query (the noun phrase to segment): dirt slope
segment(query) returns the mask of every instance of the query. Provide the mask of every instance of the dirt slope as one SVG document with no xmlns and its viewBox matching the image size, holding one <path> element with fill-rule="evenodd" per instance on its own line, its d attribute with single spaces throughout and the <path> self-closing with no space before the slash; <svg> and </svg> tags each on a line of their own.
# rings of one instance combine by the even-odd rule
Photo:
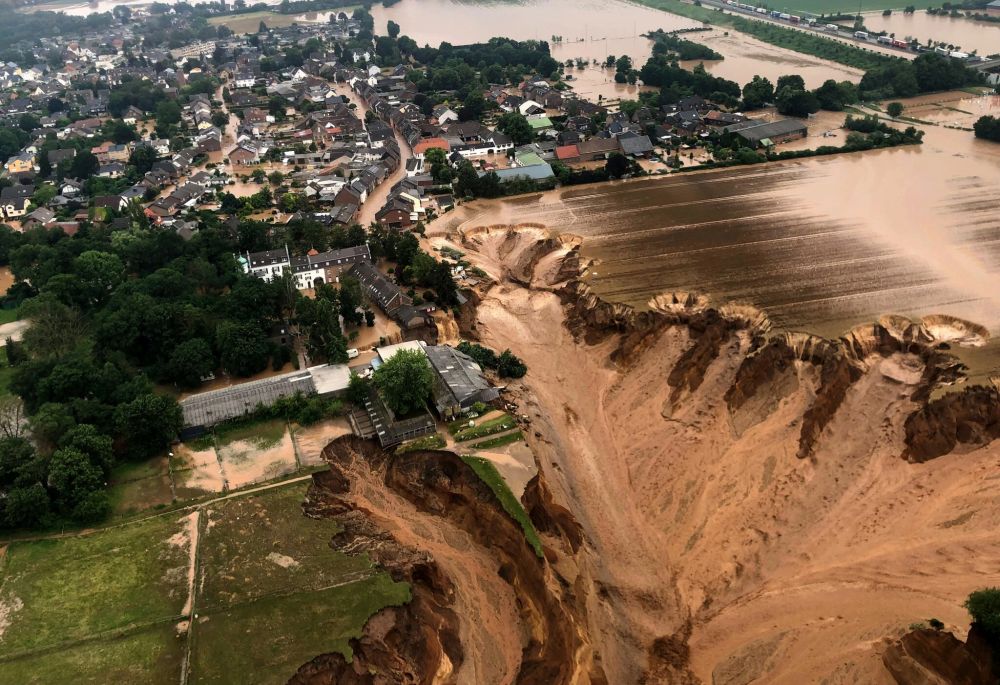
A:
<svg viewBox="0 0 1000 685">
<path fill-rule="evenodd" d="M 580 522 L 583 543 L 575 558 L 590 640 L 609 682 L 800 683 L 895 683 L 881 656 L 910 623 L 936 617 L 961 637 L 969 620 L 960 604 L 971 589 L 1000 582 L 1000 505 L 989 482 L 1000 464 L 995 391 L 978 391 L 925 407 L 929 382 L 952 381 L 958 369 L 940 350 L 940 322 L 906 322 L 895 317 L 828 342 L 808 336 L 765 337 L 759 321 L 715 315 L 696 304 L 648 314 L 601 302 L 571 279 L 578 266 L 572 240 L 554 238 L 535 227 L 523 232 L 500 227 L 468 233 L 460 247 L 501 282 L 484 295 L 464 333 L 498 349 L 511 348 L 524 358 L 530 371 L 519 390 L 521 411 L 531 419 L 529 439 L 553 498 Z"/>
</svg>

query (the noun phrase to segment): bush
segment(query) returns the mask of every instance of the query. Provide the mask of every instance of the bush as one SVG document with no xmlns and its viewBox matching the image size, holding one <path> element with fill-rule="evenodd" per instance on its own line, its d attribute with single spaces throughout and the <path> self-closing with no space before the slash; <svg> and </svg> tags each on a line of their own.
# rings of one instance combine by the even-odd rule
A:
<svg viewBox="0 0 1000 685">
<path fill-rule="evenodd" d="M 992 647 L 996 650 L 1000 645 L 1000 588 L 990 587 L 971 592 L 964 605 L 969 612 L 975 624 L 982 629 L 990 641 Z"/>
</svg>

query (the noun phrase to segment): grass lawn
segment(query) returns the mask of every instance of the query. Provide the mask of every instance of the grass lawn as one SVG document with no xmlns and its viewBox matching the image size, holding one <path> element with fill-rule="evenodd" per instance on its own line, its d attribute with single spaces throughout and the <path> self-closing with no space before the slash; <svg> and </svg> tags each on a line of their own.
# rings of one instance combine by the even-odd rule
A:
<svg viewBox="0 0 1000 685">
<path fill-rule="evenodd" d="M 113 514 L 122 515 L 135 513 L 161 505 L 170 504 L 173 500 L 166 454 L 141 462 L 127 462 L 116 466 L 111 475 L 109 492 Z"/>
<path fill-rule="evenodd" d="M 486 449 L 504 446 L 523 440 L 523 435 L 520 430 L 512 433 L 472 444 L 471 447 L 475 449 Z"/>
<path fill-rule="evenodd" d="M 87 643 L 42 654 L 13 660 L 0 664 L 0 685 L 48 685 L 67 682 L 90 685 L 121 684 L 176 685 L 179 681 L 184 645 L 184 638 L 177 635 L 173 623 L 145 629 L 122 637 L 103 640 L 96 643 Z"/>
<path fill-rule="evenodd" d="M 0 309 L 0 325 L 16 321 L 19 317 L 19 308 L 14 308 L 10 309 Z"/>
<path fill-rule="evenodd" d="M 287 428 L 286 424 L 281 418 L 236 425 L 222 428 L 215 433 L 216 443 L 220 448 L 237 441 L 243 441 L 248 442 L 259 449 L 264 449 L 275 446 L 282 440 Z"/>
<path fill-rule="evenodd" d="M 404 604 L 410 599 L 408 584 L 393 582 L 387 574 L 381 573 L 366 580 L 315 592 L 305 592 L 289 597 L 272 597 L 199 618 L 196 628 L 190 684 L 242 685 L 252 673 L 254 685 L 277 685 L 287 682 L 299 667 L 320 654 L 338 652 L 350 657 L 349 639 L 359 637 L 369 617 L 385 606 Z"/>
<path fill-rule="evenodd" d="M 472 427 L 464 428 L 455 431 L 454 436 L 456 441 L 461 442 L 467 441 L 506 431 L 516 427 L 516 423 L 514 419 L 508 415 L 504 415 L 478 424 Z"/>
<path fill-rule="evenodd" d="M 409 586 L 376 569 L 366 556 L 350 557 L 330 549 L 329 540 L 339 529 L 335 521 L 307 519 L 301 508 L 307 485 L 299 483 L 205 505 L 202 510 L 196 572 L 199 585 L 191 636 L 190 683 L 284 683 L 302 665 L 320 654 L 336 651 L 350 656 L 349 640 L 360 635 L 368 618 L 382 608 L 410 601 Z M 176 631 L 188 594 L 189 548 L 186 523 L 180 512 L 169 512 L 140 522 L 72 538 L 12 543 L 0 555 L 0 685 L 31 683 L 109 683 L 166 685 L 178 683 L 188 640 Z M 158 467 L 146 462 L 119 469 L 115 476 L 125 484 L 153 479 Z"/>
<path fill-rule="evenodd" d="M 431 450 L 444 448 L 447 445 L 445 440 L 438 432 L 434 434 L 415 439 L 404 443 L 400 445 L 396 448 L 396 454 L 402 454 L 406 452 L 420 450 Z"/>
<path fill-rule="evenodd" d="M 230 28 L 235 34 L 256 33 L 262 20 L 268 28 L 278 28 L 290 26 L 298 20 L 294 15 L 286 15 L 264 10 L 242 14 L 212 17 L 207 20 L 210 25 L 224 25 Z"/>
<path fill-rule="evenodd" d="M 491 489 L 497 497 L 503 508 L 523 529 L 526 539 L 539 557 L 543 557 L 542 546 L 537 531 L 520 502 L 513 494 L 506 482 L 489 460 L 479 457 L 465 456 L 461 457 Z"/>
<path fill-rule="evenodd" d="M 229 499 L 209 506 L 206 511 L 210 525 L 203 535 L 200 550 L 202 589 L 198 600 L 199 612 L 209 612 L 274 594 L 313 590 L 370 576 L 375 571 L 366 556 L 352 557 L 332 550 L 327 543 L 340 528 L 334 521 L 308 518 L 302 514 L 301 506 L 307 487 L 305 482 L 286 487 L 276 488 L 257 495 Z"/>
<path fill-rule="evenodd" d="M 185 525 L 179 514 L 171 514 L 144 521 L 79 537 L 11 544 L 0 564 L 0 608 L 17 609 L 8 613 L 9 623 L 0 642 L 0 657 L 57 645 L 125 627 L 178 616 L 187 596 L 187 574 L 190 553 L 184 537 L 172 538 L 179 544 L 171 544 L 171 538 L 181 533 Z"/>
</svg>

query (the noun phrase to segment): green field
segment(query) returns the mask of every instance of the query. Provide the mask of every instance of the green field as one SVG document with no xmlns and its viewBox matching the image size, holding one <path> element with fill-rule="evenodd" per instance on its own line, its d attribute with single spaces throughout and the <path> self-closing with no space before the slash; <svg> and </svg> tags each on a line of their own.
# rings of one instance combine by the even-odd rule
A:
<svg viewBox="0 0 1000 685">
<path fill-rule="evenodd" d="M 471 427 L 459 428 L 453 424 L 449 428 L 453 433 L 456 441 L 462 442 L 484 437 L 497 433 L 509 430 L 517 426 L 514 419 L 508 415 L 504 414 L 503 416 L 488 420 Z"/>
<path fill-rule="evenodd" d="M 264 10 L 241 14 L 212 17 L 207 20 L 210 25 L 224 25 L 228 27 L 236 34 L 256 33 L 262 20 L 268 28 L 278 28 L 290 26 L 300 19 L 292 15 L 286 15 Z"/>
<path fill-rule="evenodd" d="M 728 13 L 705 6 L 697 6 L 676 0 L 638 0 L 641 4 L 717 26 L 731 28 L 770 44 L 860 69 L 867 70 L 884 65 L 899 58 L 868 50 L 812 32 L 788 27 L 770 22 L 753 20 L 737 14 Z M 819 4 L 825 0 L 815 0 Z"/>
<path fill-rule="evenodd" d="M 527 541 L 539 557 L 543 557 L 542 545 L 536 529 L 520 502 L 513 494 L 506 482 L 496 469 L 492 462 L 484 458 L 472 456 L 462 456 L 462 460 L 473 469 L 476 473 L 490 488 L 495 494 L 504 510 L 521 526 Z"/>
<path fill-rule="evenodd" d="M 410 451 L 425 450 L 432 450 L 444 448 L 447 445 L 445 439 L 438 433 L 425 436 L 403 443 L 396 448 L 395 453 L 402 454 Z"/>
<path fill-rule="evenodd" d="M 109 683 L 147 683 L 151 685 L 174 685 L 178 683 L 184 644 L 184 637 L 178 636 L 172 624 L 141 630 L 119 638 L 102 640 L 98 643 L 86 643 L 0 664 L 0 682 L 24 685 L 49 685 L 68 682 L 90 685 L 105 685 Z"/>
<path fill-rule="evenodd" d="M 78 537 L 11 544 L 2 565 L 0 604 L 7 608 L 9 624 L 0 643 L 0 659 L 14 655 L 57 646 L 138 626 L 179 620 L 187 595 L 189 554 L 180 513 Z M 0 668 L 0 682 L 5 681 L 6 668 Z"/>
<path fill-rule="evenodd" d="M 384 606 L 406 603 L 410 599 L 408 585 L 395 583 L 384 573 L 349 585 L 284 597 L 273 597 L 213 614 L 197 626 L 190 683 L 221 685 L 237 685 L 248 682 L 247 674 L 253 674 L 252 682 L 258 685 L 280 685 L 286 682 L 297 668 L 320 654 L 334 652 L 350 655 L 349 639 L 359 636 L 367 619 Z"/>
<path fill-rule="evenodd" d="M 191 553 L 189 515 L 196 510 L 170 512 L 127 525 L 74 537 L 12 544 L 0 553 L 0 685 L 70 682 L 93 683 L 179 683 L 185 655 L 189 654 L 189 681 L 195 683 L 285 683 L 300 665 L 317 655 L 336 651 L 350 656 L 348 640 L 359 635 L 367 619 L 382 607 L 408 602 L 409 586 L 394 581 L 365 557 L 350 557 L 330 549 L 329 540 L 339 529 L 334 521 L 309 519 L 300 509 L 308 484 L 298 483 L 208 503 L 199 510 L 194 594 L 189 608 L 198 617 L 185 633 L 186 605 L 189 599 Z M 118 477 L 144 481 L 155 476 L 154 472 L 137 468 L 121 472 Z"/>
<path fill-rule="evenodd" d="M 475 443 L 470 446 L 474 449 L 487 449 L 505 446 L 523 440 L 523 435 L 520 430 L 506 435 L 493 438 L 480 442 Z"/>
<path fill-rule="evenodd" d="M 934 6 L 940 6 L 940 2 L 933 2 L 929 0 L 910 1 L 894 0 L 861 0 L 853 3 L 848 0 L 756 0 L 750 4 L 763 6 L 769 9 L 793 13 L 821 15 L 846 14 L 856 14 L 859 10 L 862 12 L 889 9 L 900 10 L 911 4 L 919 10 Z M 671 9 L 667 6 L 679 4 L 677 0 L 637 0 L 641 4 L 688 16 L 686 12 Z M 689 4 L 690 9 L 701 9 L 705 11 L 714 11 L 706 7 L 697 7 Z"/>
</svg>

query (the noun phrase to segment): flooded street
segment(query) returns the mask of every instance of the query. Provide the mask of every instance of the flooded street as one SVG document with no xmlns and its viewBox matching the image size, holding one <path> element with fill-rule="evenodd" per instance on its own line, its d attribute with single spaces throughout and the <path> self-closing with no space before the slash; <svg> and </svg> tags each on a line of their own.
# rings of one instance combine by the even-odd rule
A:
<svg viewBox="0 0 1000 685">
<path fill-rule="evenodd" d="M 863 15 L 865 24 L 871 31 L 886 31 L 895 34 L 895 38 L 904 39 L 914 38 L 924 45 L 929 40 L 955 45 L 961 51 L 970 53 L 974 51 L 983 56 L 1000 52 L 1000 23 L 977 22 L 964 18 L 953 18 L 946 16 L 934 16 L 922 11 L 907 15 L 897 11 L 887 17 L 883 17 L 880 12 Z"/>
</svg>

